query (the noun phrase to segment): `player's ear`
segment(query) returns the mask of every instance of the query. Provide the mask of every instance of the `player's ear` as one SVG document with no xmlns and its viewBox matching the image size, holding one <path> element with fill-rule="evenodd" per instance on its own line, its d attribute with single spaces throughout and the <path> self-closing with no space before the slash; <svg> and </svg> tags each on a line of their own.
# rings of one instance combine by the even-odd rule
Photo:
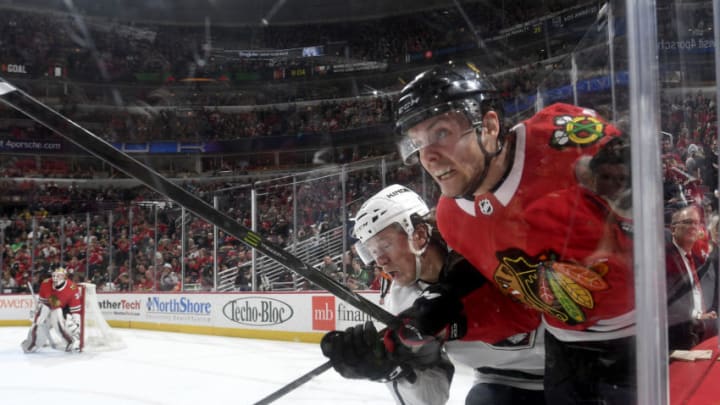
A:
<svg viewBox="0 0 720 405">
<path fill-rule="evenodd" d="M 415 227 L 412 236 L 412 240 L 413 246 L 416 250 L 420 250 L 428 244 L 430 239 L 429 230 L 425 224 L 420 224 Z"/>
<path fill-rule="evenodd" d="M 499 134 L 500 128 L 499 115 L 494 111 L 489 109 L 484 115 L 482 124 L 484 129 L 487 134 L 493 138 L 497 138 Z"/>
</svg>

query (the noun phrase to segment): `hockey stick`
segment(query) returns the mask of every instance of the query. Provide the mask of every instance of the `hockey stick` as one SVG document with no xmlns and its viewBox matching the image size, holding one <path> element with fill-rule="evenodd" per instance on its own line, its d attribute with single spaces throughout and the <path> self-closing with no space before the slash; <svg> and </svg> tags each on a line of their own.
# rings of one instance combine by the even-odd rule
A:
<svg viewBox="0 0 720 405">
<path fill-rule="evenodd" d="M 38 297 L 35 295 L 34 290 L 30 281 L 27 281 L 27 286 L 32 297 L 33 298 L 34 308 L 31 312 L 31 319 L 33 319 L 38 306 Z"/>
<path fill-rule="evenodd" d="M 303 262 L 277 245 L 264 239 L 258 234 L 240 224 L 232 218 L 216 209 L 203 200 L 170 181 L 156 171 L 116 148 L 101 138 L 4 80 L 0 77 L 0 101 L 56 133 L 92 155 L 105 161 L 117 169 L 137 179 L 150 188 L 170 199 L 175 201 L 203 219 L 234 237 L 249 247 L 257 250 L 292 271 L 307 279 L 386 325 L 396 325 L 396 319 L 390 313 L 336 281 L 331 277 Z"/>
<path fill-rule="evenodd" d="M 34 290 L 30 281 L 27 281 L 26 283 L 29 291 L 32 297 L 34 302 L 37 303 L 37 298 L 34 292 Z"/>
<path fill-rule="evenodd" d="M 310 380 L 315 377 L 321 374 L 332 367 L 332 363 L 329 361 L 319 366 L 293 381 L 287 384 L 280 389 L 267 396 L 252 405 L 267 405 Z"/>
<path fill-rule="evenodd" d="M 390 313 L 336 281 L 329 276 L 303 262 L 280 247 L 264 239 L 258 234 L 247 228 L 201 199 L 170 181 L 154 170 L 116 148 L 101 138 L 4 80 L 0 77 L 0 101 L 61 136 L 92 155 L 105 161 L 117 169 L 138 180 L 150 188 L 170 199 L 175 201 L 198 216 L 234 237 L 249 247 L 253 248 L 269 257 L 290 270 L 307 279 L 379 321 L 389 326 L 400 327 L 398 320 Z M 270 396 L 276 399 L 329 368 L 329 361 L 308 373 Z"/>
</svg>

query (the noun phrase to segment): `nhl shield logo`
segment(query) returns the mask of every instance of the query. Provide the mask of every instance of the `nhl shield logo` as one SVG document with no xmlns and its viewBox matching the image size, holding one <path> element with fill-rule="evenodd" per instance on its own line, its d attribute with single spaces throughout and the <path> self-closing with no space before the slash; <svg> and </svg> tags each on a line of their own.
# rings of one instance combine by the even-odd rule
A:
<svg viewBox="0 0 720 405">
<path fill-rule="evenodd" d="M 482 214 L 486 215 L 490 215 L 493 213 L 494 209 L 492 204 L 489 199 L 484 199 L 478 202 L 478 207 L 479 207 Z"/>
</svg>

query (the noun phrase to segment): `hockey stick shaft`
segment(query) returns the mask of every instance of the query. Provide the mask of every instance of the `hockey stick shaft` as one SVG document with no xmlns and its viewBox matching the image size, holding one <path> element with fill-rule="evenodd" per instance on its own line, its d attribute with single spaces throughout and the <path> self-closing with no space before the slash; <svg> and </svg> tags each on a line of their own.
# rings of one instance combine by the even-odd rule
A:
<svg viewBox="0 0 720 405">
<path fill-rule="evenodd" d="M 319 366 L 293 381 L 287 384 L 280 389 L 262 399 L 253 405 L 266 405 L 271 403 L 317 376 L 321 374 L 332 367 L 332 363 L 329 361 Z"/>
<path fill-rule="evenodd" d="M 168 180 L 154 170 L 114 147 L 106 141 L 7 82 L 0 79 L 0 101 L 46 127 L 94 156 L 107 162 L 117 169 L 137 179 L 150 188 L 183 206 L 208 222 L 216 226 L 248 246 L 264 254 L 294 272 L 307 279 L 379 321 L 389 326 L 398 326 L 398 320 L 390 313 L 321 272 L 306 264 L 280 247 L 275 245 L 199 198 Z M 331 363 L 327 362 L 283 387 L 263 400 L 267 404 L 293 390 L 331 367 Z"/>
<path fill-rule="evenodd" d="M 34 318 L 34 314 L 38 307 L 38 298 L 34 291 L 31 281 L 27 281 L 27 286 L 30 293 L 33 299 L 34 307 L 34 308 L 31 312 L 31 318 Z"/>
<path fill-rule="evenodd" d="M 29 291 L 34 300 L 36 300 L 36 298 L 33 287 L 32 288 L 32 283 L 30 281 L 26 281 L 28 282 L 26 283 Z"/>
<path fill-rule="evenodd" d="M 351 290 L 320 271 L 313 268 L 278 246 L 266 240 L 256 233 L 240 224 L 232 218 L 216 209 L 208 203 L 165 178 L 153 169 L 114 147 L 109 143 L 6 81 L 0 78 L 0 101 L 12 108 L 20 112 L 96 157 L 105 161 L 119 170 L 137 179 L 150 188 L 181 205 L 203 219 L 234 237 L 249 247 L 257 250 L 289 269 L 319 286 L 381 322 L 390 325 L 395 325 L 396 321 L 392 314 Z"/>
</svg>

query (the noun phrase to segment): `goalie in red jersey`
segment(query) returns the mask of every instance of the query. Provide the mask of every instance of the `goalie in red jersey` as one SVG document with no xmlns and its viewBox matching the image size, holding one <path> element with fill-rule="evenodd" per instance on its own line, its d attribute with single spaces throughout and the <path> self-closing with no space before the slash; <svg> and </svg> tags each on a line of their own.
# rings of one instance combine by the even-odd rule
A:
<svg viewBox="0 0 720 405">
<path fill-rule="evenodd" d="M 511 128 L 504 121 L 502 104 L 494 87 L 472 64 L 438 66 L 420 74 L 401 91 L 397 108 L 397 129 L 400 134 L 399 151 L 406 164 L 419 162 L 440 187 L 442 194 L 437 205 L 437 222 L 440 232 L 450 247 L 462 255 L 488 280 L 493 280 L 497 288 L 531 311 L 541 313 L 546 329 L 545 395 L 549 404 L 598 403 L 624 405 L 635 403 L 634 332 L 634 306 L 631 239 L 622 233 L 621 221 L 615 220 L 609 204 L 578 185 L 575 175 L 576 162 L 585 156 L 592 156 L 621 133 L 591 109 L 560 103 L 548 106 Z M 562 198 L 551 198 L 560 192 Z"/>
<path fill-rule="evenodd" d="M 81 309 L 82 305 L 80 290 L 76 284 L 67 278 L 67 272 L 63 267 L 53 270 L 51 278 L 42 281 L 39 292 L 39 298 L 31 327 L 26 338 L 21 345 L 25 353 L 36 352 L 40 347 L 49 346 L 55 349 L 70 352 L 80 352 Z"/>
</svg>

